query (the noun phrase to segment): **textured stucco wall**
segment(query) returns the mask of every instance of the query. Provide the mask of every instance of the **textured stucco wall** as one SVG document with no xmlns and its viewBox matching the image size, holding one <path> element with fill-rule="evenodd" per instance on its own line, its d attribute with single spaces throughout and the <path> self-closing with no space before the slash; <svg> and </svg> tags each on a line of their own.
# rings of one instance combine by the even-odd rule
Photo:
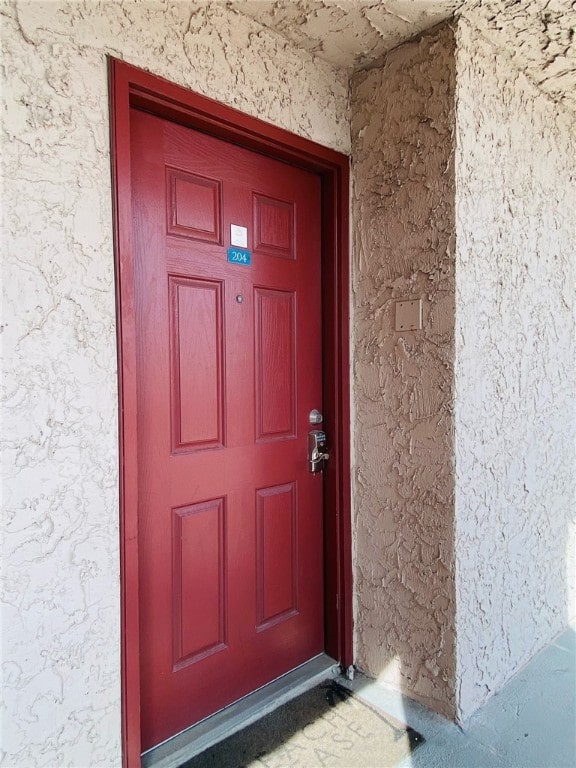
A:
<svg viewBox="0 0 576 768">
<path fill-rule="evenodd" d="M 354 199 L 354 397 L 357 420 L 355 459 L 357 660 L 362 667 L 440 711 L 465 717 L 568 621 L 567 589 L 574 572 L 567 550 L 573 536 L 568 514 L 574 509 L 574 256 L 575 200 L 573 123 L 462 22 L 457 53 L 458 139 L 456 179 L 452 154 L 454 143 L 455 50 L 449 28 L 398 49 L 376 68 L 357 74 L 353 83 Z M 110 192 L 106 54 L 112 54 L 335 149 L 349 151 L 346 75 L 219 3 L 150 0 L 43 2 L 1 4 L 3 56 L 4 310 L 2 337 L 4 358 L 4 593 L 2 668 L 6 711 L 1 732 L 5 766 L 114 766 L 120 764 L 119 619 L 115 331 Z M 424 331 L 400 335 L 394 331 L 394 301 L 423 297 Z M 453 441 L 454 365 L 456 373 L 456 447 Z M 457 522 L 454 518 L 454 454 L 457 459 Z M 457 652 L 453 633 L 456 613 L 459 639 Z"/>
<path fill-rule="evenodd" d="M 515 69 L 521 71 L 543 92 L 576 115 L 576 16 L 576 3 L 572 0 L 532 0 L 521 2 L 517 0 L 460 0 L 460 13 L 500 50 L 505 51 Z"/>
<path fill-rule="evenodd" d="M 455 611 L 453 563 L 454 487 L 453 463 L 454 247 L 454 40 L 449 27 L 390 52 L 382 65 L 354 76 L 351 95 L 353 175 L 353 384 L 355 415 L 354 458 L 356 662 L 365 672 L 406 691 L 409 695 L 450 716 L 454 714 L 454 621 Z M 424 330 L 405 333 L 395 332 L 395 301 L 423 298 Z"/>
<path fill-rule="evenodd" d="M 516 68 L 524 73 L 554 100 L 576 113 L 576 3 L 571 0 L 421 0 L 417 3 L 412 0 L 244 0 L 229 0 L 230 5 L 284 35 L 301 47 L 336 65 L 357 68 L 368 64 L 417 34 L 454 15 L 464 15 L 500 49 L 508 52 Z"/>
<path fill-rule="evenodd" d="M 120 670 L 117 411 L 116 353 L 106 54 L 112 54 L 338 150 L 348 151 L 347 78 L 329 65 L 293 48 L 287 41 L 217 3 L 151 2 L 42 2 L 34 1 L 1 6 L 5 108 L 2 140 L 4 184 L 4 318 L 2 324 L 4 364 L 4 571 L 2 653 L 5 715 L 2 724 L 3 766 L 120 766 Z"/>
<path fill-rule="evenodd" d="M 456 325 L 456 552 L 458 717 L 463 720 L 566 625 L 574 609 L 569 591 L 575 581 L 573 561 L 576 464 L 575 392 L 576 139 L 574 117 L 543 95 L 464 20 L 458 26 L 457 70 Z"/>
</svg>

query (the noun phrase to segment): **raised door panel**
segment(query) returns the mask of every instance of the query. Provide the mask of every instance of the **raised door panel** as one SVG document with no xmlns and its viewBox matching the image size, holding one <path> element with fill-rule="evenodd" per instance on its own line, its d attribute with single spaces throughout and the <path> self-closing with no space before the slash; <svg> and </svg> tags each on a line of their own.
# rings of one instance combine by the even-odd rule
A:
<svg viewBox="0 0 576 768">
<path fill-rule="evenodd" d="M 170 335 L 172 351 L 171 377 L 172 387 L 172 443 L 174 452 L 185 450 L 221 447 L 224 443 L 224 409 L 223 396 L 224 386 L 222 286 L 221 282 L 169 276 L 170 311 Z"/>
<path fill-rule="evenodd" d="M 257 519 L 257 629 L 261 631 L 293 616 L 297 613 L 297 593 L 298 585 L 297 562 L 298 520 L 296 483 L 292 482 L 278 486 L 258 490 L 256 507 Z"/>
<path fill-rule="evenodd" d="M 224 497 L 173 510 L 173 645 L 174 653 L 173 672 L 224 648 L 226 641 L 227 610 L 226 605 L 226 507 Z"/>
<path fill-rule="evenodd" d="M 274 198 L 261 194 L 254 194 L 253 202 L 254 236 L 254 252 L 289 259 L 295 259 L 295 227 L 294 203 Z"/>
<path fill-rule="evenodd" d="M 221 243 L 221 213 L 222 184 L 219 180 L 208 178 L 167 166 L 166 171 L 167 203 L 167 230 L 168 234 L 180 236 L 215 243 Z"/>
<path fill-rule="evenodd" d="M 256 441 L 264 441 L 290 438 L 296 436 L 296 384 L 295 345 L 296 299 L 294 292 L 255 288 L 255 314 L 256 380 L 255 384 L 256 400 Z"/>
</svg>

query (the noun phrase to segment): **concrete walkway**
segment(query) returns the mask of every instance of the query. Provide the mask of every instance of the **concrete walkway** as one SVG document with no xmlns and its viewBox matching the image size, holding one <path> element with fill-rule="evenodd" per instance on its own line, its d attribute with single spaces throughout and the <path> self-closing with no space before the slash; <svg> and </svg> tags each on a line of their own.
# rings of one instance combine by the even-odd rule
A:
<svg viewBox="0 0 576 768">
<path fill-rule="evenodd" d="M 540 653 L 476 714 L 472 716 L 463 730 L 410 700 L 358 675 L 348 686 L 360 697 L 411 726 L 423 735 L 426 741 L 396 768 L 576 768 L 576 632 L 568 630 Z"/>
</svg>

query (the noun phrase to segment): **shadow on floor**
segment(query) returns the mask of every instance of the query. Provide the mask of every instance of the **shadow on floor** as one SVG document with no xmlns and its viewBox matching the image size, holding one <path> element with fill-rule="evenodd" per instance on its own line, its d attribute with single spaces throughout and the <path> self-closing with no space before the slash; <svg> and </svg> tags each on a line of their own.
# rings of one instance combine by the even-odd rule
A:
<svg viewBox="0 0 576 768">
<path fill-rule="evenodd" d="M 492 697 L 462 728 L 409 699 L 361 675 L 353 681 L 328 682 L 295 699 L 259 721 L 184 764 L 181 768 L 288 768 L 374 768 L 382 766 L 398 768 L 576 768 L 576 633 L 569 629 L 535 657 L 497 694 Z M 352 704 L 356 709 L 355 716 L 347 719 Z"/>
<path fill-rule="evenodd" d="M 395 765 L 412 752 L 423 740 L 420 734 L 361 700 L 335 681 L 330 680 L 297 697 L 255 723 L 185 763 L 182 768 L 241 768 L 245 766 L 259 766 L 263 768 L 283 768 L 287 766 L 300 766 L 307 768 L 367 768 L 384 768 Z"/>
</svg>

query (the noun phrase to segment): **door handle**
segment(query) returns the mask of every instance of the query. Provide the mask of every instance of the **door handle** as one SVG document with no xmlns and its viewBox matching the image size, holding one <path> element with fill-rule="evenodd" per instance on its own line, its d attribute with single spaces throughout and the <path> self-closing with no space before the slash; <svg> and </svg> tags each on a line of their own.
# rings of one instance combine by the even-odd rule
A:
<svg viewBox="0 0 576 768">
<path fill-rule="evenodd" d="M 320 430 L 313 430 L 308 433 L 308 459 L 309 471 L 314 474 L 318 473 L 324 469 L 325 461 L 329 458 L 329 454 L 326 450 L 326 434 Z"/>
</svg>

